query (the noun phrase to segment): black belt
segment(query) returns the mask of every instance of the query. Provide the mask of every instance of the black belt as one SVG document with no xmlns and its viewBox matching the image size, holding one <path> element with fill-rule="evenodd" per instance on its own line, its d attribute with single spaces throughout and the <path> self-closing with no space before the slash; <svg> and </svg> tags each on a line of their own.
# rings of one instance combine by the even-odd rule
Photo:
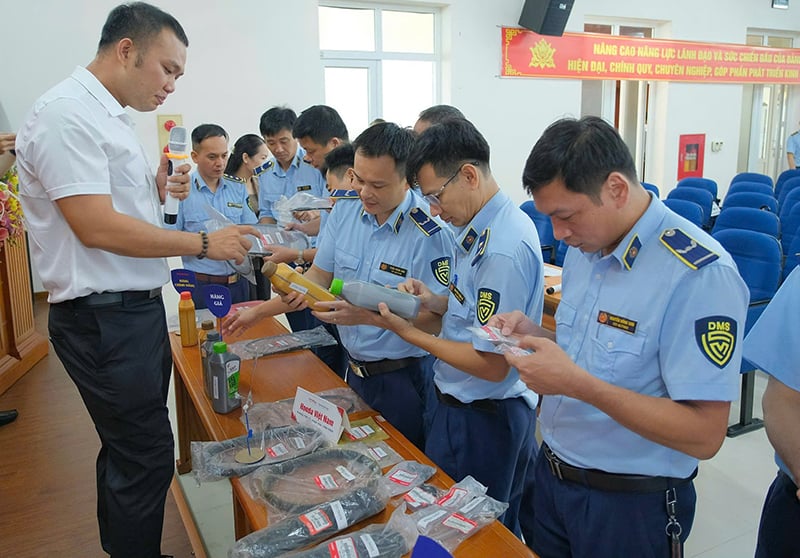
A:
<svg viewBox="0 0 800 558">
<path fill-rule="evenodd" d="M 574 482 L 594 489 L 612 492 L 643 493 L 664 491 L 684 485 L 692 481 L 697 474 L 697 468 L 688 478 L 675 478 L 669 477 L 616 474 L 594 469 L 585 469 L 569 465 L 563 461 L 543 442 L 541 446 L 542 453 L 547 460 L 552 474 L 559 479 Z"/>
<path fill-rule="evenodd" d="M 498 400 L 488 399 L 475 400 L 469 403 L 464 403 L 450 394 L 442 393 L 436 386 L 436 394 L 439 401 L 447 406 L 459 408 L 466 408 L 494 413 L 497 412 L 498 406 Z"/>
<path fill-rule="evenodd" d="M 350 367 L 357 376 L 364 378 L 375 376 L 395 371 L 417 364 L 421 361 L 421 357 L 409 357 L 400 359 L 386 359 L 370 362 L 364 362 L 351 359 L 349 361 Z"/>
<path fill-rule="evenodd" d="M 141 303 L 161 296 L 162 291 L 161 286 L 147 291 L 133 291 L 111 292 L 95 293 L 59 303 L 58 304 L 65 307 L 80 308 L 92 308 L 106 306 L 129 306 Z"/>
<path fill-rule="evenodd" d="M 239 274 L 235 273 L 231 275 L 224 275 L 220 276 L 216 275 L 211 275 L 200 273 L 195 272 L 195 276 L 196 280 L 201 281 L 206 283 L 223 284 L 231 284 L 236 283 L 239 279 Z"/>
</svg>

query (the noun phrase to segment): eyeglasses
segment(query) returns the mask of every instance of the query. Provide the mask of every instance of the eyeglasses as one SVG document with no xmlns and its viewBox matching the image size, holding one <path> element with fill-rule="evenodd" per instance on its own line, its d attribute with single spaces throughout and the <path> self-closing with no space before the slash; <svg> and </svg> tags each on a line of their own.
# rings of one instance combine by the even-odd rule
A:
<svg viewBox="0 0 800 558">
<path fill-rule="evenodd" d="M 477 160 L 472 162 L 468 162 L 462 163 L 452 176 L 449 177 L 447 181 L 443 184 L 437 192 L 424 195 L 423 198 L 428 202 L 430 206 L 441 207 L 440 198 L 447 186 L 453 182 L 461 172 L 465 165 L 470 164 L 476 166 L 480 163 Z M 419 184 L 416 185 L 419 189 Z"/>
</svg>

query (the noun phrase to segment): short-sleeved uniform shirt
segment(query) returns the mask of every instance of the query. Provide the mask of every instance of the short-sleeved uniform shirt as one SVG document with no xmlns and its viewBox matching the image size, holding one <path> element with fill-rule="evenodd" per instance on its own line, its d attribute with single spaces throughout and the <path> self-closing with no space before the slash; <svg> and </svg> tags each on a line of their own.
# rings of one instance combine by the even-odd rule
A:
<svg viewBox="0 0 800 558">
<path fill-rule="evenodd" d="M 175 229 L 190 232 L 207 231 L 206 221 L 210 218 L 207 208 L 209 205 L 222 214 L 233 224 L 256 224 L 258 220 L 248 204 L 248 195 L 244 182 L 240 179 L 226 175 L 221 178 L 216 191 L 212 191 L 197 171 L 193 171 L 190 176 L 191 185 L 189 196 L 180 202 Z M 185 268 L 196 272 L 218 276 L 231 274 L 232 270 L 225 261 L 217 261 L 206 259 L 199 259 L 193 256 L 183 256 L 182 261 Z"/>
<path fill-rule="evenodd" d="M 132 258 L 85 246 L 74 233 L 55 202 L 60 199 L 80 195 L 109 195 L 115 210 L 155 226 L 161 226 L 163 217 L 154 174 L 136 134 L 133 122 L 119 103 L 91 72 L 78 66 L 69 77 L 41 96 L 35 103 L 17 137 L 17 164 L 20 180 L 20 196 L 30 240 L 31 253 L 51 303 L 57 303 L 94 293 L 108 291 L 147 290 L 159 287 L 169 281 L 169 268 L 165 258 Z"/>
<path fill-rule="evenodd" d="M 489 342 L 478 339 L 468 328 L 484 326 L 493 314 L 520 310 L 537 323 L 541 322 L 544 292 L 542 259 L 537 232 L 531 220 L 503 193 L 498 191 L 456 236 L 456 262 L 449 287 L 448 307 L 443 319 L 441 337 L 449 340 L 472 343 L 475 349 L 492 353 L 494 348 Z M 502 382 L 494 382 L 478 378 L 437 359 L 434 365 L 434 380 L 439 390 L 467 403 L 480 399 L 503 399 L 523 396 L 532 407 L 536 406 L 537 396 L 520 381 L 517 369 L 512 369 Z"/>
<path fill-rule="evenodd" d="M 744 341 L 743 357 L 760 369 L 775 378 L 788 387 L 800 393 L 800 343 L 798 343 L 798 332 L 800 332 L 800 267 L 794 269 L 784 282 L 770 303 L 753 326 Z M 776 454 L 776 462 L 782 471 L 788 475 L 797 484 L 788 468 Z"/>
<path fill-rule="evenodd" d="M 793 154 L 796 166 L 800 166 L 800 131 L 796 131 L 790 135 L 787 139 L 787 144 L 786 151 Z"/>
<path fill-rule="evenodd" d="M 299 192 L 305 192 L 317 197 L 324 198 L 328 196 L 324 178 L 318 170 L 303 160 L 305 153 L 302 147 L 298 145 L 297 152 L 288 169 L 284 171 L 273 157 L 255 171 L 259 181 L 259 218 L 274 218 L 277 222 L 277 215 L 274 210 L 274 204 L 283 196 L 289 198 Z"/>
<path fill-rule="evenodd" d="M 649 207 L 611 254 L 604 256 L 569 248 L 563 268 L 561 300 L 556 314 L 557 342 L 570 358 L 589 373 L 609 383 L 644 395 L 682 400 L 732 401 L 738 397 L 741 342 L 750 293 L 729 254 L 709 235 L 665 207 L 652 193 Z M 544 440 L 559 457 L 576 466 L 618 473 L 686 478 L 696 468 L 698 459 L 649 440 L 629 430 L 598 409 L 582 401 L 564 396 L 544 397 L 539 421 Z"/>
<path fill-rule="evenodd" d="M 383 224 L 379 225 L 374 216 L 363 211 L 363 205 L 354 199 L 342 199 L 336 203 L 328 219 L 325 234 L 321 237 L 314 262 L 317 267 L 345 281 L 356 279 L 384 286 L 394 287 L 409 278 L 418 278 L 439 295 L 446 294 L 454 248 L 452 235 L 442 222 L 429 216 L 427 203 L 409 189 L 404 199 Z M 403 340 L 391 331 L 367 325 L 340 326 L 338 328 L 343 345 L 353 358 L 363 361 L 425 356 L 425 351 Z"/>
</svg>

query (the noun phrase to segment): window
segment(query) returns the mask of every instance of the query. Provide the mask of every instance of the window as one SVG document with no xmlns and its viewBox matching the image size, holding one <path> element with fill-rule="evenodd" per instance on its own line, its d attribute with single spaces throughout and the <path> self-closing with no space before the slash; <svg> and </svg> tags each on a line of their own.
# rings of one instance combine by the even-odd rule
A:
<svg viewBox="0 0 800 558">
<path fill-rule="evenodd" d="M 375 119 L 380 118 L 405 126 L 412 126 L 421 110 L 437 103 L 439 96 L 439 83 L 440 49 L 438 45 L 439 11 L 423 7 L 406 8 L 388 5 L 368 7 L 350 3 L 346 4 L 330 2 L 319 5 L 319 40 L 324 69 L 325 103 L 337 109 L 347 126 L 352 140 Z"/>
</svg>

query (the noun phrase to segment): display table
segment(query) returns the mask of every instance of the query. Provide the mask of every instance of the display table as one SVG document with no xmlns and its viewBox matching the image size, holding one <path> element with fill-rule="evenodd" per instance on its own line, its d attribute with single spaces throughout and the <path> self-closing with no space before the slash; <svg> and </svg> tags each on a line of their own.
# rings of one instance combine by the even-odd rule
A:
<svg viewBox="0 0 800 558">
<path fill-rule="evenodd" d="M 178 472 L 185 473 L 191 470 L 190 442 L 194 440 L 205 441 L 218 441 L 244 435 L 246 430 L 240 420 L 241 408 L 226 415 L 215 414 L 204 391 L 199 350 L 198 346 L 182 348 L 179 335 L 169 334 L 176 372 L 174 377 L 178 430 Z M 240 374 L 240 393 L 246 394 L 252 389 L 254 402 L 269 402 L 294 397 L 298 386 L 313 392 L 343 387 L 347 385 L 308 350 L 280 354 L 257 359 L 257 369 L 253 371 L 254 360 L 243 361 Z M 461 544 L 453 555 L 458 558 L 484 558 L 490 556 L 515 557 L 535 557 L 534 553 L 501 524 L 496 521 Z M 237 539 L 253 531 L 268 526 L 265 506 L 251 499 L 238 479 L 231 479 L 232 486 L 235 533 Z M 390 437 L 386 442 L 404 458 L 432 464 L 428 458 L 387 422 L 377 417 L 380 425 Z M 224 340 L 231 343 L 239 340 L 280 334 L 287 332 L 278 322 L 271 318 L 263 321 L 240 337 L 229 337 Z M 437 473 L 427 482 L 445 488 L 455 484 L 453 480 L 437 468 Z M 386 523 L 391 511 L 385 511 L 352 527 L 358 530 L 368 523 Z M 378 414 L 372 410 L 350 415 L 351 420 Z"/>
<path fill-rule="evenodd" d="M 555 331 L 555 320 L 554 316 L 561 298 L 561 293 L 559 292 L 552 294 L 548 294 L 545 290 L 544 301 L 544 306 L 542 320 L 542 326 L 551 331 Z M 545 284 L 545 288 L 561 284 L 561 275 L 556 276 L 545 276 L 544 280 Z M 560 269 L 557 265 L 545 264 L 545 268 L 556 269 Z"/>
</svg>

